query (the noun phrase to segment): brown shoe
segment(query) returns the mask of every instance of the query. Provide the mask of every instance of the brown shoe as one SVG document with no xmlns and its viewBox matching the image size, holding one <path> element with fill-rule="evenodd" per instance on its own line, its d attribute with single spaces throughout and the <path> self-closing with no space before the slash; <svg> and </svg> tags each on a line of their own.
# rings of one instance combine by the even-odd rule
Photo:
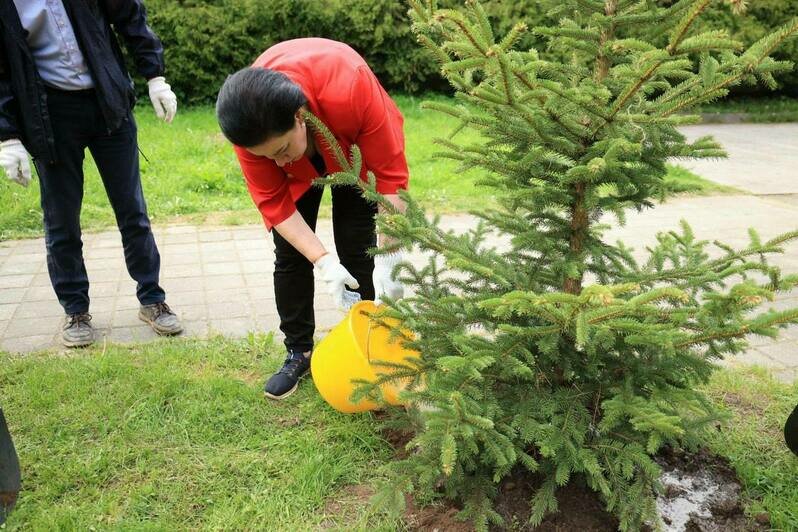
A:
<svg viewBox="0 0 798 532">
<path fill-rule="evenodd" d="M 91 345 L 95 340 L 94 330 L 91 324 L 91 315 L 86 312 L 71 314 L 66 315 L 62 331 L 62 342 L 65 347 L 83 347 Z"/>
<path fill-rule="evenodd" d="M 162 335 L 175 335 L 183 332 L 183 327 L 180 321 L 176 315 L 165 302 L 161 302 L 149 305 L 141 305 L 139 313 L 139 318 L 150 325 L 157 334 Z"/>
</svg>

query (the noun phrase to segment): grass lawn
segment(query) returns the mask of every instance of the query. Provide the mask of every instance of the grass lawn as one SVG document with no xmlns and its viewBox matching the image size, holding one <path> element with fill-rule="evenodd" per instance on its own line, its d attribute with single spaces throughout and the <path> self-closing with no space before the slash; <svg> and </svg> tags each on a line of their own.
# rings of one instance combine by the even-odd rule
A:
<svg viewBox="0 0 798 532">
<path fill-rule="evenodd" d="M 323 402 L 309 381 L 285 402 L 266 402 L 260 392 L 263 379 L 280 363 L 280 351 L 266 334 L 239 340 L 215 338 L 209 340 L 169 339 L 143 345 L 98 347 L 61 354 L 43 353 L 20 357 L 0 353 L 0 383 L 3 405 L 22 462 L 24 490 L 7 526 L 9 530 L 61 530 L 123 529 L 130 530 L 229 529 L 309 530 L 313 529 L 396 530 L 401 524 L 371 513 L 365 499 L 353 497 L 352 485 L 370 485 L 379 479 L 380 464 L 392 458 L 392 449 L 380 435 L 370 414 L 348 416 L 335 413 Z M 776 530 L 798 530 L 798 462 L 783 445 L 780 430 L 788 413 L 798 399 L 798 385 L 787 386 L 774 382 L 757 370 L 723 370 L 717 374 L 707 389 L 715 401 L 732 411 L 732 422 L 712 438 L 712 449 L 730 458 L 745 482 L 745 495 L 762 500 L 751 505 L 752 512 L 767 511 Z"/>
<path fill-rule="evenodd" d="M 753 502 L 748 509 L 753 516 L 762 511 L 769 513 L 773 530 L 786 531 L 798 531 L 798 460 L 788 449 L 784 443 L 783 428 L 787 418 L 798 403 L 798 381 L 789 386 L 775 381 L 762 369 L 748 368 L 739 370 L 717 372 L 708 388 L 710 397 L 732 415 L 730 423 L 722 430 L 713 435 L 710 447 L 717 453 L 728 457 L 744 484 L 744 494 Z"/>
<path fill-rule="evenodd" d="M 798 121 L 798 98 L 792 98 L 785 96 L 773 96 L 775 97 L 758 98 L 742 97 L 722 100 L 701 106 L 699 112 L 708 115 L 707 119 L 712 120 L 712 115 L 717 115 L 729 113 L 744 113 L 746 122 L 791 122 Z"/>
<path fill-rule="evenodd" d="M 14 357 L 0 353 L 0 385 L 3 406 L 21 460 L 24 490 L 7 526 L 12 530 L 93 530 L 97 529 L 160 530 L 210 529 L 291 530 L 349 527 L 395 529 L 383 516 L 370 517 L 363 502 L 342 515 L 327 510 L 346 486 L 374 481 L 378 466 L 392 456 L 391 448 L 379 435 L 370 415 L 344 416 L 328 408 L 309 381 L 284 402 L 266 402 L 261 393 L 262 380 L 282 362 L 269 335 L 234 341 L 221 339 L 160 341 L 144 345 L 99 347 L 92 350 Z"/>
<path fill-rule="evenodd" d="M 232 150 L 220 133 L 211 107 L 180 109 L 174 123 L 167 125 L 157 121 L 148 102 L 142 102 L 136 109 L 140 148 L 146 158 L 141 158 L 142 179 L 151 218 L 157 223 L 167 223 L 176 219 L 198 223 L 220 223 L 225 224 L 262 223 L 246 189 Z M 466 173 L 457 172 L 457 162 L 432 157 L 439 149 L 433 142 L 433 138 L 446 136 L 453 127 L 453 119 L 445 115 L 420 109 L 421 98 L 399 95 L 396 99 L 406 118 L 405 126 L 408 162 L 411 170 L 411 191 L 429 210 L 440 213 L 465 211 L 477 205 L 484 205 L 491 191 L 473 184 L 479 176 L 477 171 Z M 26 190 L 5 179 L 0 179 L 0 240 L 42 235 L 42 227 L 37 180 Z M 100 179 L 87 152 L 85 194 L 82 213 L 82 226 L 88 231 L 114 226 L 114 219 Z M 671 167 L 669 180 L 674 190 L 691 193 L 718 193 L 726 190 L 681 168 Z M 458 138 L 465 140 L 476 138 L 474 133 L 462 132 Z"/>
</svg>

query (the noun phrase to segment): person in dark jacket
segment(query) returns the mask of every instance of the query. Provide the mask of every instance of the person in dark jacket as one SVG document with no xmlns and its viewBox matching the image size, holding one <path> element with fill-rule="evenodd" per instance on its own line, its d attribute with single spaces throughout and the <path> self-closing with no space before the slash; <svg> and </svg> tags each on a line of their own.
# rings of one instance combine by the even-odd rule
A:
<svg viewBox="0 0 798 532">
<path fill-rule="evenodd" d="M 21 487 L 20 468 L 16 451 L 4 417 L 2 408 L 0 406 L 0 526 L 4 523 L 8 514 L 13 508 L 15 504 Z"/>
<path fill-rule="evenodd" d="M 116 36 L 123 39 L 139 73 L 148 80 L 149 95 L 158 117 L 170 123 L 176 112 L 176 97 L 165 80 L 162 44 L 147 24 L 145 5 L 139 0 L 0 0 L 0 165 L 10 179 L 26 187 L 31 179 L 29 154 L 32 158 L 39 177 L 49 275 L 55 292 L 66 314 L 62 335 L 64 345 L 74 347 L 90 345 L 95 337 L 89 312 L 89 283 L 82 254 L 80 219 L 84 177 L 82 167 L 86 147 L 91 152 L 101 176 L 121 233 L 127 270 L 136 283 L 140 317 L 162 336 L 181 333 L 181 322 L 165 302 L 165 292 L 159 285 L 160 257 L 150 225 L 140 179 L 136 125 L 131 111 L 136 97 Z"/>
</svg>

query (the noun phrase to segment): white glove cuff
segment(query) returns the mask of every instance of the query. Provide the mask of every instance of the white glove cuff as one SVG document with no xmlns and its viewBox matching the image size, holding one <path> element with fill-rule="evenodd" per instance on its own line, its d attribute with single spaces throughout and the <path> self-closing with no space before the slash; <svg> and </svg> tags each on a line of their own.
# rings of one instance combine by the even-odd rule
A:
<svg viewBox="0 0 798 532">
<path fill-rule="evenodd" d="M 331 264 L 338 264 L 338 259 L 330 253 L 327 253 L 315 261 L 314 266 L 320 270 L 324 270 L 326 268 Z"/>
<path fill-rule="evenodd" d="M 0 141 L 0 149 L 11 149 L 20 147 L 24 148 L 23 144 L 22 144 L 21 140 L 17 139 L 8 139 L 10 140 Z"/>
<path fill-rule="evenodd" d="M 403 260 L 403 255 L 402 251 L 398 251 L 390 253 L 375 256 L 375 266 L 379 266 L 388 268 L 392 269 Z"/>
<path fill-rule="evenodd" d="M 150 92 L 160 92 L 164 90 L 171 90 L 171 88 L 166 82 L 165 77 L 161 76 L 150 79 L 147 81 L 148 87 Z"/>
</svg>

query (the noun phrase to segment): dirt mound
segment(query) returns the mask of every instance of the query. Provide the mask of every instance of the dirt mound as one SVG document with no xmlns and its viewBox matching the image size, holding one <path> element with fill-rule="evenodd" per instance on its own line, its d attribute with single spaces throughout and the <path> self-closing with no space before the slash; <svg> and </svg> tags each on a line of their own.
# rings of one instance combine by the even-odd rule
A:
<svg viewBox="0 0 798 532">
<path fill-rule="evenodd" d="M 697 453 L 665 451 L 655 459 L 663 470 L 663 492 L 656 501 L 667 532 L 744 532 L 769 530 L 767 516 L 763 514 L 752 520 L 745 516 L 740 495 L 741 488 L 735 473 L 726 460 L 703 450 Z M 617 530 L 618 520 L 606 511 L 600 497 L 576 477 L 558 492 L 559 511 L 546 517 L 539 526 L 533 527 L 527 523 L 531 514 L 529 502 L 540 484 L 540 478 L 528 473 L 518 472 L 501 482 L 495 508 L 505 521 L 505 528 L 493 527 L 495 531 L 506 529 L 540 532 L 569 532 L 577 530 L 587 532 L 609 532 Z M 473 530 L 472 526 L 457 519 L 458 507 L 450 502 L 418 509 L 409 498 L 406 522 L 412 530 L 424 531 Z"/>
<path fill-rule="evenodd" d="M 754 521 L 745 516 L 741 495 L 741 485 L 734 471 L 726 460 L 703 449 L 695 453 L 665 449 L 655 459 L 664 472 L 661 478 L 663 489 L 657 500 L 657 506 L 666 532 L 733 532 L 769 530 L 769 520 L 767 514 L 759 514 Z M 579 477 L 574 477 L 568 485 L 557 491 L 559 511 L 546 517 L 539 526 L 533 527 L 528 524 L 531 513 L 529 503 L 541 481 L 537 475 L 519 470 L 501 482 L 495 508 L 505 521 L 505 529 L 541 532 L 569 532 L 577 530 L 587 532 L 608 532 L 617 530 L 618 520 L 606 511 L 598 494 L 589 489 Z M 418 507 L 411 497 L 407 497 L 406 523 L 411 530 L 426 531 L 461 531 L 474 530 L 472 525 L 457 519 L 458 507 L 452 502 L 442 502 L 426 507 Z M 396 457 L 400 459 L 407 456 L 406 444 L 412 437 L 411 433 L 383 428 L 383 436 L 396 450 Z M 495 526 L 492 530 L 503 530 Z"/>
</svg>

